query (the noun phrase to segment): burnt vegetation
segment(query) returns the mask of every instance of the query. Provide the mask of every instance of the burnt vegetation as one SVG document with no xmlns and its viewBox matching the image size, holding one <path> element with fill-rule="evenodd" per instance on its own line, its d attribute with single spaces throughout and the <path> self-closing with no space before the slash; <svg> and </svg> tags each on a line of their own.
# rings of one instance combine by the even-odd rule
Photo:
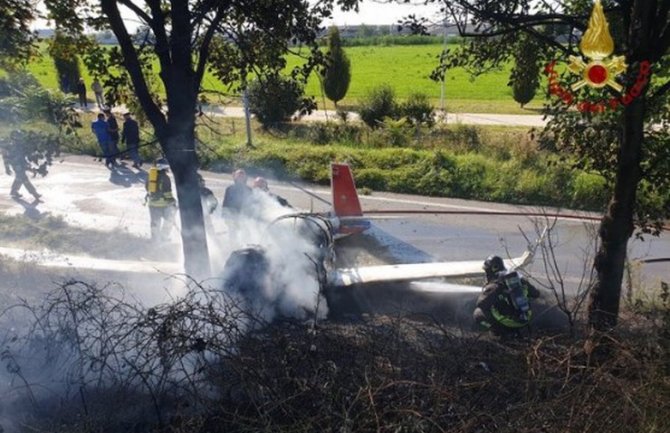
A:
<svg viewBox="0 0 670 433">
<path fill-rule="evenodd" d="M 190 432 L 313 431 L 534 432 L 667 431 L 670 427 L 666 414 L 670 404 L 668 352 L 670 348 L 670 314 L 667 284 L 659 303 L 636 302 L 625 317 L 625 331 L 607 335 L 608 356 L 594 355 L 580 334 L 573 337 L 536 332 L 532 339 L 495 340 L 449 323 L 397 316 L 361 317 L 351 322 L 330 322 L 279 320 L 270 324 L 242 308 L 239 300 L 185 279 L 185 296 L 147 309 L 114 287 L 101 288 L 79 281 L 63 282 L 38 307 L 23 303 L 4 310 L 1 320 L 30 316 L 28 332 L 7 331 L 2 336 L 3 381 L 12 385 L 0 397 L 2 424 L 10 431 L 131 431 Z"/>
</svg>

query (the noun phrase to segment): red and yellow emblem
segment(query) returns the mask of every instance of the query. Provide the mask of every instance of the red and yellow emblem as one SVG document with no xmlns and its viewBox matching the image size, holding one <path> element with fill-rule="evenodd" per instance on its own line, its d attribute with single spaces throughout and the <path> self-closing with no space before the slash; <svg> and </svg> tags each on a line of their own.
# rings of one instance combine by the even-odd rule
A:
<svg viewBox="0 0 670 433">
<path fill-rule="evenodd" d="M 609 86 L 617 91 L 621 92 L 623 87 L 615 81 L 616 77 L 627 69 L 624 56 L 618 56 L 608 57 L 614 52 L 614 43 L 609 30 L 609 26 L 600 0 L 596 0 L 585 32 L 579 45 L 581 51 L 589 60 L 586 64 L 582 58 L 575 56 L 570 56 L 569 71 L 583 78 L 571 86 L 574 92 L 586 85 L 595 88 L 601 88 Z"/>
</svg>

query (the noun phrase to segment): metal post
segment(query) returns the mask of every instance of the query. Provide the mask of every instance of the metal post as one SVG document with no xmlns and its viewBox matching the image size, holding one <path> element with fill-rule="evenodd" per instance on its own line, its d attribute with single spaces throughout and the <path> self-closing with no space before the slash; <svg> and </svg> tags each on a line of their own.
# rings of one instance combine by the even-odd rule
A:
<svg viewBox="0 0 670 433">
<path fill-rule="evenodd" d="M 441 81 L 441 88 L 440 105 L 440 109 L 444 115 L 445 107 L 445 82 L 446 70 L 444 70 L 443 75 Z M 447 21 L 446 16 L 443 21 L 443 53 L 446 49 L 447 43 Z"/>
<path fill-rule="evenodd" d="M 248 96 L 248 92 L 246 87 L 245 87 L 242 98 L 243 100 L 244 111 L 246 124 L 246 129 L 247 141 L 246 145 L 250 147 L 253 146 L 252 141 L 252 137 L 251 126 L 249 106 Z"/>
</svg>

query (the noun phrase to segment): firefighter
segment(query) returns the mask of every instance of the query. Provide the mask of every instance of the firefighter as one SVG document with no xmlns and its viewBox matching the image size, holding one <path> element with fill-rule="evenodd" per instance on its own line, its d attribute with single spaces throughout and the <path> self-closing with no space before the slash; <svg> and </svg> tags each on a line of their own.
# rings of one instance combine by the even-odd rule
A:
<svg viewBox="0 0 670 433">
<path fill-rule="evenodd" d="M 513 335 L 530 323 L 532 312 L 530 308 L 530 298 L 536 298 L 540 297 L 540 292 L 516 271 L 507 271 L 500 256 L 489 256 L 485 261 L 483 266 L 487 282 L 477 302 L 473 317 L 476 323 L 482 327 L 491 331 L 497 336 Z"/>
<path fill-rule="evenodd" d="M 171 183 L 168 173 L 169 167 L 166 160 L 158 160 L 149 170 L 146 186 L 147 193 L 146 198 L 149 208 L 150 214 L 151 236 L 152 241 L 165 241 L 169 240 L 171 230 L 174 223 L 174 218 L 176 211 L 176 202 L 172 194 Z"/>
</svg>

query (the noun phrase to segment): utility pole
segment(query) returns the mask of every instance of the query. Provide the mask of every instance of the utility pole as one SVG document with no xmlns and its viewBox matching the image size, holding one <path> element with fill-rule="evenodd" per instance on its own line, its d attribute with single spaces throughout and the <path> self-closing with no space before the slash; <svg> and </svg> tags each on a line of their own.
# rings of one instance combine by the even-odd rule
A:
<svg viewBox="0 0 670 433">
<path fill-rule="evenodd" d="M 247 147 L 253 147 L 252 140 L 251 124 L 250 117 L 249 105 L 248 94 L 247 86 L 245 85 L 242 97 L 245 117 L 246 126 L 247 144 L 246 142 Z"/>
<path fill-rule="evenodd" d="M 444 115 L 445 109 L 445 82 L 446 70 L 445 70 L 442 77 L 441 82 L 440 109 Z M 447 16 L 443 20 L 443 53 L 446 49 L 447 43 Z"/>
</svg>

